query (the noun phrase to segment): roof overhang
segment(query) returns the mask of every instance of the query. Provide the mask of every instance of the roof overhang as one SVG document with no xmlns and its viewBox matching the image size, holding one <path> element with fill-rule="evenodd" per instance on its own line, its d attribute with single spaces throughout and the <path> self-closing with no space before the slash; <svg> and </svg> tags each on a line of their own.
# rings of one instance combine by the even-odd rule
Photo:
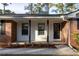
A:
<svg viewBox="0 0 79 59">
<path fill-rule="evenodd" d="M 51 19 L 49 20 L 53 19 L 57 19 L 65 20 L 67 19 L 63 19 L 66 17 L 62 15 L 63 16 L 59 15 L 32 15 L 20 14 L 16 14 L 14 15 L 0 15 L 0 19 L 6 20 L 7 19 L 14 19 L 12 20 L 17 19 L 15 20 L 20 19 Z"/>
</svg>

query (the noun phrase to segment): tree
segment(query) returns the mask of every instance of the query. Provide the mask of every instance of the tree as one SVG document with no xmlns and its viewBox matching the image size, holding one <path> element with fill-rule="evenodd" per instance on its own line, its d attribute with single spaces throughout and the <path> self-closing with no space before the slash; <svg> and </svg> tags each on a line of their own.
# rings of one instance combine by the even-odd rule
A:
<svg viewBox="0 0 79 59">
<path fill-rule="evenodd" d="M 63 14 L 67 12 L 71 12 L 71 11 L 75 10 L 75 3 L 64 3 L 66 4 L 60 3 L 55 3 L 57 4 L 53 3 L 33 3 L 29 4 L 29 5 L 25 7 L 25 11 L 26 9 L 31 11 L 28 13 L 33 14 L 48 14 L 49 10 L 52 6 L 56 6 L 57 7 L 57 11 L 59 11 L 59 13 Z"/>
<path fill-rule="evenodd" d="M 55 14 L 59 13 L 60 10 L 58 6 L 57 7 L 57 3 L 49 3 L 49 14 Z"/>
<path fill-rule="evenodd" d="M 16 14 L 10 10 L 5 10 L 5 14 Z"/>
<path fill-rule="evenodd" d="M 29 3 L 31 4 L 27 4 L 24 8 L 26 10 L 30 10 L 29 14 L 47 14 L 49 9 L 47 8 L 49 8 L 48 3 Z M 27 12 L 26 11 L 26 13 L 27 13 Z"/>
<path fill-rule="evenodd" d="M 57 5 L 56 3 L 56 7 L 60 10 L 58 11 L 63 14 L 67 12 L 71 12 L 75 10 L 76 8 L 75 7 L 75 3 L 68 3 L 64 4 L 62 3 L 58 3 Z"/>
<path fill-rule="evenodd" d="M 30 11 L 25 13 L 31 14 L 32 12 L 32 3 L 28 3 L 25 7 L 24 5 L 24 10 L 28 10 Z"/>
<path fill-rule="evenodd" d="M 55 6 L 57 5 L 53 3 L 49 3 L 49 8 L 53 7 L 51 6 Z"/>
<path fill-rule="evenodd" d="M 49 8 L 53 7 L 51 6 L 56 6 L 57 7 L 59 12 L 62 14 L 67 13 L 65 12 L 70 12 L 74 10 L 75 10 L 75 3 L 64 3 L 66 4 L 60 3 L 55 4 L 53 3 L 49 3 Z"/>
<path fill-rule="evenodd" d="M 42 6 L 42 12 L 40 13 L 44 14 L 48 14 L 49 12 L 49 4 L 47 3 L 43 3 Z"/>
<path fill-rule="evenodd" d="M 60 13 L 62 13 L 63 15 L 64 11 L 64 4 L 63 3 L 59 3 L 55 5 L 58 9 Z"/>
<path fill-rule="evenodd" d="M 5 10 L 5 14 L 10 14 L 12 12 L 9 10 Z"/>
<path fill-rule="evenodd" d="M 33 6 L 32 13 L 35 14 L 40 14 L 42 9 L 42 4 L 40 3 L 35 3 L 37 4 L 33 4 Z"/>
<path fill-rule="evenodd" d="M 5 10 L 5 14 L 14 14 L 16 13 L 10 10 Z M 2 11 L 4 10 L 0 9 L 0 14 L 2 14 Z"/>
<path fill-rule="evenodd" d="M 0 14 L 2 14 L 2 9 L 0 9 Z"/>
<path fill-rule="evenodd" d="M 15 12 L 11 12 L 11 14 L 17 14 Z"/>
<path fill-rule="evenodd" d="M 5 14 L 5 7 L 9 5 L 6 3 L 2 3 L 3 5 L 3 14 Z"/>
<path fill-rule="evenodd" d="M 66 3 L 66 11 L 72 12 L 73 11 L 76 9 L 75 4 L 76 3 Z"/>
</svg>

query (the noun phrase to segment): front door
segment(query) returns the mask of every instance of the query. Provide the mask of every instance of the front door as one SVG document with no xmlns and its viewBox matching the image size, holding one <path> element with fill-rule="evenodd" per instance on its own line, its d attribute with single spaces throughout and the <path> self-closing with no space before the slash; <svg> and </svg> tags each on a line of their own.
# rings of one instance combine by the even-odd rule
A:
<svg viewBox="0 0 79 59">
<path fill-rule="evenodd" d="M 53 40 L 56 41 L 60 41 L 61 36 L 60 35 L 61 31 L 60 33 L 60 23 L 53 23 Z"/>
</svg>

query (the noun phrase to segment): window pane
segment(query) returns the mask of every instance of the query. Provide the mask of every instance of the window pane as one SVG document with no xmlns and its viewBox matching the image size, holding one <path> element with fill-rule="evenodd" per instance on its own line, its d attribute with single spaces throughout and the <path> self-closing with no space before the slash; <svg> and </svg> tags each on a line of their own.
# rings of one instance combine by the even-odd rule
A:
<svg viewBox="0 0 79 59">
<path fill-rule="evenodd" d="M 60 39 L 60 23 L 54 23 L 54 39 Z"/>
<path fill-rule="evenodd" d="M 22 26 L 22 35 L 28 35 L 28 23 L 23 23 Z"/>
<path fill-rule="evenodd" d="M 44 35 L 45 25 L 44 23 L 39 23 L 38 26 L 38 35 Z"/>
</svg>

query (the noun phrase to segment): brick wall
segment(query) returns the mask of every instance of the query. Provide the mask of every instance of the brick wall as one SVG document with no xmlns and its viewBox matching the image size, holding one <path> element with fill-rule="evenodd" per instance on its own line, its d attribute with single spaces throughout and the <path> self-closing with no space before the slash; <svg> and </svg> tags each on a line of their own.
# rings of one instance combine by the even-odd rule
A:
<svg viewBox="0 0 79 59">
<path fill-rule="evenodd" d="M 6 20 L 4 21 L 5 23 L 5 34 L 3 35 L 1 35 L 0 39 L 0 47 L 2 47 L 4 46 L 1 46 L 1 43 L 8 44 L 8 43 L 16 41 L 16 32 L 17 28 L 16 30 L 17 24 L 15 21 L 10 20 Z"/>
<path fill-rule="evenodd" d="M 63 43 L 67 44 L 68 43 L 67 39 L 68 41 L 68 36 L 69 24 L 67 21 L 65 21 L 61 23 L 61 39 Z"/>
<path fill-rule="evenodd" d="M 74 37 L 74 33 L 77 33 L 75 32 L 79 33 L 79 30 L 77 28 L 77 19 L 74 18 L 70 20 L 70 44 L 75 48 L 79 48 L 79 46 L 76 41 Z"/>
</svg>

